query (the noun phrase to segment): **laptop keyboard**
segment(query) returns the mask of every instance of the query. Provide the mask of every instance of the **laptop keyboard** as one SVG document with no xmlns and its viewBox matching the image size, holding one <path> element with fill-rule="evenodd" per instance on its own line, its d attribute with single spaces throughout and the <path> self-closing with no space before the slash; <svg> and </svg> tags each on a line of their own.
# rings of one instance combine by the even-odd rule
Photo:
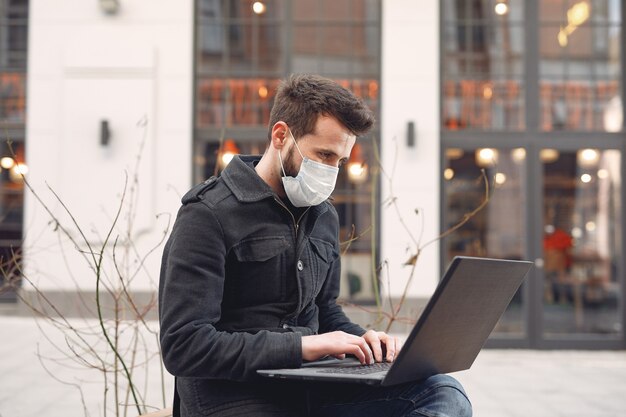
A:
<svg viewBox="0 0 626 417">
<path fill-rule="evenodd" d="M 320 373 L 339 374 L 349 374 L 364 375 L 384 371 L 388 370 L 391 366 L 391 362 L 382 362 L 369 365 L 365 365 L 345 367 L 341 367 L 325 369 L 317 371 Z"/>
</svg>

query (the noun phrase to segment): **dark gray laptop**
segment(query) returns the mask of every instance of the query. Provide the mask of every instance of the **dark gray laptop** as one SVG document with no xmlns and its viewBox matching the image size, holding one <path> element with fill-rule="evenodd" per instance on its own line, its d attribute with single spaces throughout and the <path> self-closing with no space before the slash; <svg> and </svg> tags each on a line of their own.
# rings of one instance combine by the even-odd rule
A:
<svg viewBox="0 0 626 417">
<path fill-rule="evenodd" d="M 393 363 L 384 362 L 371 365 L 361 365 L 354 357 L 343 360 L 329 359 L 306 363 L 299 369 L 258 370 L 259 374 L 266 377 L 288 379 L 362 383 L 374 385 L 392 385 L 423 379 L 433 375 L 469 369 L 501 316 L 504 312 L 532 266 L 532 262 L 465 257 L 455 257 Z"/>
</svg>

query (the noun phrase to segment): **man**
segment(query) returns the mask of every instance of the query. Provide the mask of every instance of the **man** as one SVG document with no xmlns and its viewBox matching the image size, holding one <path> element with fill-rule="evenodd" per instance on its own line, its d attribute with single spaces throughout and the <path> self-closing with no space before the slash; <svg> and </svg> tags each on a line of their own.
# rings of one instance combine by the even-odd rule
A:
<svg viewBox="0 0 626 417">
<path fill-rule="evenodd" d="M 180 404 L 175 399 L 175 411 L 184 416 L 272 416 L 321 415 L 325 416 L 376 415 L 470 416 L 471 408 L 460 384 L 448 376 L 437 376 L 418 383 L 389 388 L 373 388 L 349 384 L 288 383 L 263 380 L 255 374 L 257 369 L 299 367 L 302 363 L 329 355 L 341 357 L 351 353 L 364 364 L 393 359 L 399 347 L 396 339 L 382 332 L 367 331 L 350 321 L 336 302 L 339 291 L 340 267 L 337 212 L 327 200 L 333 190 L 339 167 L 347 161 L 357 136 L 366 133 L 374 122 L 373 115 L 362 101 L 333 81 L 318 76 L 296 75 L 283 82 L 277 92 L 270 118 L 267 149 L 262 157 L 235 157 L 218 178 L 209 179 L 186 194 L 163 255 L 159 300 L 162 355 L 166 367 L 176 378 L 176 389 Z"/>
</svg>

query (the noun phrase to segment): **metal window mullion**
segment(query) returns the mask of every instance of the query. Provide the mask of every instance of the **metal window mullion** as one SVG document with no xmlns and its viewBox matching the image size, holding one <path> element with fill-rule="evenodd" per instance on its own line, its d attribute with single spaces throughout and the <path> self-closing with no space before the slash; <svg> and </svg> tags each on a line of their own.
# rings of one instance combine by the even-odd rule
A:
<svg viewBox="0 0 626 417">
<path fill-rule="evenodd" d="M 524 78 L 525 102 L 524 106 L 525 110 L 525 118 L 526 124 L 525 129 L 526 135 L 533 135 L 540 130 L 540 104 L 539 87 L 540 81 L 539 66 L 540 62 L 539 43 L 539 23 L 538 0 L 530 0 L 524 3 L 524 15 L 526 23 L 524 37 L 525 44 L 524 47 L 525 55 L 523 59 L 525 76 Z"/>
</svg>

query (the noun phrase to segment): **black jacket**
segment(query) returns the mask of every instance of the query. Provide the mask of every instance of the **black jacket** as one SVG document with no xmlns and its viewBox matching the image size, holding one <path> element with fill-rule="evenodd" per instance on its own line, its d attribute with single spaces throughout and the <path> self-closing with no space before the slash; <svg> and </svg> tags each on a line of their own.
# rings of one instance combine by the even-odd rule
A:
<svg viewBox="0 0 626 417">
<path fill-rule="evenodd" d="M 200 412 L 209 412 L 211 408 L 227 401 L 244 398 L 254 390 L 257 384 L 256 369 L 298 367 L 302 363 L 301 336 L 338 330 L 358 335 L 365 333 L 364 329 L 350 322 L 336 302 L 339 290 L 340 266 L 337 213 L 329 202 L 309 208 L 297 220 L 266 183 L 257 174 L 252 165 L 261 157 L 235 157 L 219 178 L 213 178 L 193 188 L 184 198 L 170 237 L 164 248 L 159 289 L 160 340 L 165 367 L 176 377 L 183 409 L 199 401 L 203 402 Z"/>
</svg>

